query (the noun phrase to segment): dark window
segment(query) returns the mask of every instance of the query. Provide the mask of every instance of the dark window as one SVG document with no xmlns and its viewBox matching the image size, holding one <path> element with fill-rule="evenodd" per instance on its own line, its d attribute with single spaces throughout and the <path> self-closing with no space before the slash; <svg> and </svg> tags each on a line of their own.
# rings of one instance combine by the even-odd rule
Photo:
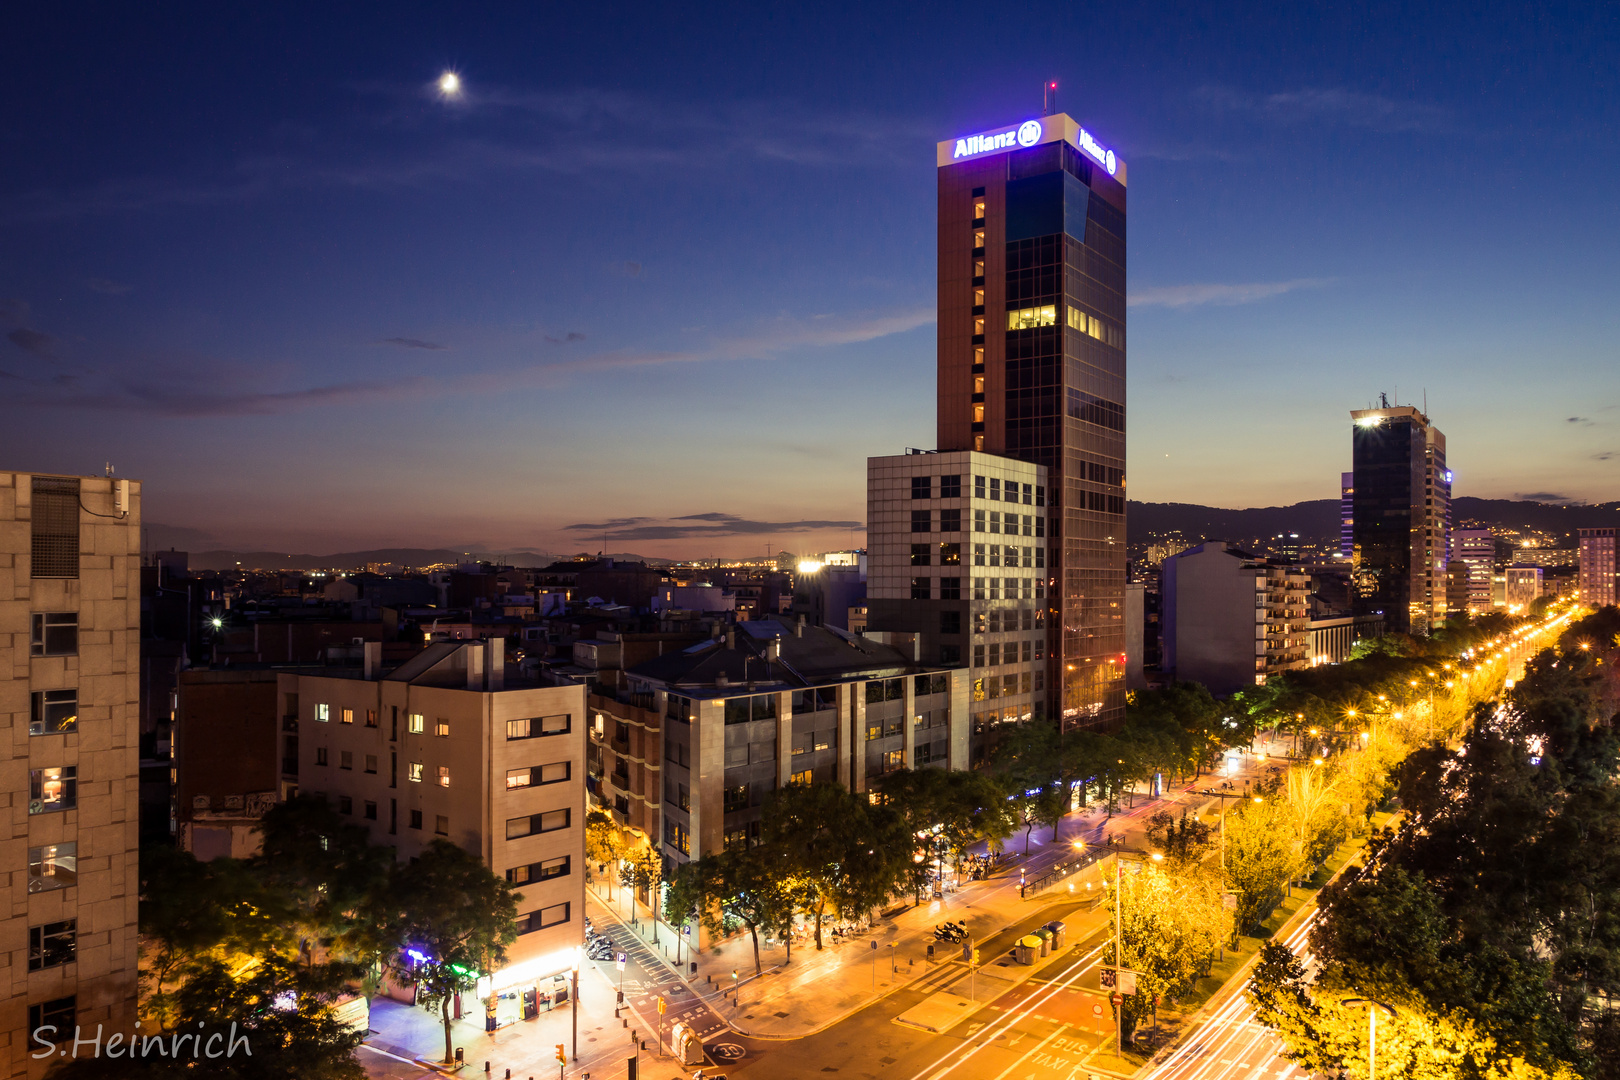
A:
<svg viewBox="0 0 1620 1080">
<path fill-rule="evenodd" d="M 940 499 L 961 498 L 962 484 L 960 475 L 948 475 L 940 477 Z"/>
<path fill-rule="evenodd" d="M 341 814 L 352 815 L 353 811 L 353 802 L 352 797 L 346 795 L 338 796 L 338 809 Z"/>
<path fill-rule="evenodd" d="M 911 478 L 911 498 L 916 499 L 930 499 L 932 495 L 932 481 L 930 477 L 924 476 Z"/>
<path fill-rule="evenodd" d="M 1125 413 L 1124 406 L 1084 392 L 1071 387 L 1068 392 L 1068 415 L 1073 418 L 1123 432 L 1125 428 Z"/>
<path fill-rule="evenodd" d="M 378 728 L 378 712 L 374 709 L 367 709 L 365 717 L 365 726 L 369 728 Z"/>
<path fill-rule="evenodd" d="M 911 544 L 911 566 L 931 566 L 931 544 Z"/>
<path fill-rule="evenodd" d="M 377 803 L 373 801 L 365 801 L 363 815 L 366 820 L 378 820 L 378 812 Z"/>
<path fill-rule="evenodd" d="M 520 917 L 517 921 L 517 930 L 520 935 L 557 925 L 568 923 L 571 918 L 570 903 L 565 903 L 544 908 Z"/>
<path fill-rule="evenodd" d="M 29 928 L 29 947 L 28 970 L 35 971 L 74 962 L 76 949 L 76 920 L 66 920 Z"/>
<path fill-rule="evenodd" d="M 444 815 L 436 815 L 435 834 L 441 836 L 448 836 L 448 817 Z"/>
<path fill-rule="evenodd" d="M 377 755 L 368 755 L 365 755 L 364 771 L 369 774 L 376 774 L 378 770 L 378 762 Z"/>
<path fill-rule="evenodd" d="M 324 766 L 328 764 L 328 749 L 324 747 L 319 747 L 315 749 L 315 764 L 319 766 Z"/>
<path fill-rule="evenodd" d="M 79 557 L 80 483 L 78 479 L 34 476 L 32 480 L 31 533 L 31 578 L 75 579 L 79 577 Z"/>
<path fill-rule="evenodd" d="M 1035 489 L 1035 506 L 1046 506 L 1046 490 L 1044 486 L 1037 485 Z"/>
<path fill-rule="evenodd" d="M 961 655 L 961 648 L 957 645 L 943 645 L 939 645 L 939 656 L 941 664 L 955 665 L 960 663 Z"/>
<path fill-rule="evenodd" d="M 911 598 L 924 600 L 931 599 L 932 589 L 932 578 L 926 577 L 911 578 Z"/>
<path fill-rule="evenodd" d="M 954 635 L 961 633 L 961 612 L 956 610 L 945 610 L 940 613 L 940 633 Z"/>
<path fill-rule="evenodd" d="M 961 598 L 961 577 L 941 577 L 940 582 L 940 600 L 952 600 Z"/>
<path fill-rule="evenodd" d="M 731 812 L 747 809 L 749 805 L 749 789 L 747 784 L 728 787 L 724 789 L 724 811 Z"/>
<path fill-rule="evenodd" d="M 776 697 L 773 693 L 746 697 L 725 699 L 724 708 L 724 720 L 726 724 L 746 723 L 754 720 L 771 719 L 776 716 Z"/>
<path fill-rule="evenodd" d="M 419 830 L 423 828 L 423 811 L 419 809 L 414 809 L 409 811 L 409 828 Z"/>
<path fill-rule="evenodd" d="M 990 478 L 988 498 L 993 501 L 999 501 L 1001 498 L 1001 481 L 997 478 Z"/>
<path fill-rule="evenodd" d="M 940 512 L 940 532 L 961 532 L 961 509 L 947 509 Z"/>
<path fill-rule="evenodd" d="M 911 532 L 916 533 L 924 533 L 932 531 L 932 516 L 930 511 L 926 510 L 912 511 L 911 518 Z"/>
<path fill-rule="evenodd" d="M 571 870 L 570 856 L 564 856 L 509 869 L 506 873 L 506 881 L 519 885 L 570 875 Z"/>
<path fill-rule="evenodd" d="M 570 810 L 566 808 L 558 810 L 508 819 L 506 823 L 506 838 L 511 839 L 568 828 L 570 824 Z"/>
<path fill-rule="evenodd" d="M 47 735 L 64 733 L 77 730 L 77 690 L 63 690 L 38 691 L 31 694 L 30 735 Z"/>
<path fill-rule="evenodd" d="M 61 811 L 76 808 L 76 766 L 64 766 L 31 770 L 30 775 L 30 795 L 29 814 Z"/>
<path fill-rule="evenodd" d="M 986 478 L 975 474 L 974 479 L 974 499 L 982 499 L 986 498 Z"/>
<path fill-rule="evenodd" d="M 512 740 L 567 734 L 571 729 L 571 717 L 568 713 L 550 716 L 512 720 L 507 721 L 507 739 Z"/>
<path fill-rule="evenodd" d="M 40 1041 L 54 1046 L 75 1037 L 76 1001 L 74 995 L 29 1006 L 29 1025 L 30 1047 Z"/>
<path fill-rule="evenodd" d="M 32 614 L 31 655 L 38 656 L 76 655 L 77 651 L 78 627 L 78 617 L 76 613 L 36 613 Z"/>
<path fill-rule="evenodd" d="M 340 751 L 340 762 L 339 769 L 352 770 L 353 764 L 353 755 L 352 751 Z"/>
</svg>

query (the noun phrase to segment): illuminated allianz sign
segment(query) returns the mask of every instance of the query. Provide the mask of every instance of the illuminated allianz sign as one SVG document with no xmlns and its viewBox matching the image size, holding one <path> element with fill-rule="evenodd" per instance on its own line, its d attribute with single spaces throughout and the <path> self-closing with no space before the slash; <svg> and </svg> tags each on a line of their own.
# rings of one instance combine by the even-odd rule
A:
<svg viewBox="0 0 1620 1080">
<path fill-rule="evenodd" d="M 1043 134 L 1042 124 L 1036 120 L 1028 120 L 1018 127 L 1004 132 L 986 135 L 976 135 L 956 140 L 954 158 L 961 158 L 1014 147 L 1029 147 L 1041 141 Z"/>
<path fill-rule="evenodd" d="M 1091 133 L 1065 116 L 1047 117 L 1045 125 L 1041 120 L 1029 120 L 1016 127 L 956 139 L 949 160 L 958 160 L 995 152 L 1030 147 L 1043 142 L 1061 139 L 1070 142 L 1103 166 L 1110 176 L 1117 175 L 1119 163 L 1114 152 L 1100 145 Z M 948 142 L 941 144 L 941 165 L 946 162 L 944 150 L 954 144 Z"/>
</svg>

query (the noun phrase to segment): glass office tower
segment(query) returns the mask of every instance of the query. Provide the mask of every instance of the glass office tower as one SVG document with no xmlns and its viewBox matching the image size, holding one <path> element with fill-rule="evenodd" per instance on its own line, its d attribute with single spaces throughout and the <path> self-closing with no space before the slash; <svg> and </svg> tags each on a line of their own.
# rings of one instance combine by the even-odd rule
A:
<svg viewBox="0 0 1620 1080">
<path fill-rule="evenodd" d="M 1124 163 L 1069 116 L 1057 114 L 939 143 L 937 156 L 939 205 L 938 448 L 999 454 L 1047 467 L 1052 495 L 1049 504 L 1048 714 L 1062 716 L 1066 724 L 1107 725 L 1123 720 L 1125 652 L 1124 593 L 1126 572 L 1125 471 L 1126 170 Z"/>
<path fill-rule="evenodd" d="M 1451 474 L 1446 468 L 1444 436 L 1418 408 L 1384 404 L 1380 408 L 1353 411 L 1353 546 L 1352 580 L 1356 615 L 1383 614 L 1388 632 L 1426 635 L 1446 614 L 1446 565 L 1449 548 Z"/>
</svg>

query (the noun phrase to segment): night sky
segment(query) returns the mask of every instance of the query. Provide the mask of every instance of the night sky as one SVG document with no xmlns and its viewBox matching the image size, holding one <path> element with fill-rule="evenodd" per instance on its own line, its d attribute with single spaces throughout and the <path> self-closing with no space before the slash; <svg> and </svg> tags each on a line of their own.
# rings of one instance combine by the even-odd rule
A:
<svg viewBox="0 0 1620 1080">
<path fill-rule="evenodd" d="M 826 550 L 861 543 L 866 456 L 934 445 L 935 141 L 1039 114 L 1043 79 L 1059 80 L 1059 104 L 1128 162 L 1130 188 L 1129 489 L 1133 499 L 1243 507 L 1334 497 L 1350 448 L 1348 413 L 1383 392 L 1422 404 L 1447 436 L 1458 495 L 1600 501 L 1620 498 L 1620 8 L 1483 5 L 1058 5 L 472 5 L 16 6 L 7 12 L 0 180 L 0 468 L 129 475 L 146 481 L 146 518 L 189 545 L 324 552 L 387 545 L 630 551 L 667 556 Z M 435 87 L 447 69 L 464 81 L 456 100 Z"/>
</svg>

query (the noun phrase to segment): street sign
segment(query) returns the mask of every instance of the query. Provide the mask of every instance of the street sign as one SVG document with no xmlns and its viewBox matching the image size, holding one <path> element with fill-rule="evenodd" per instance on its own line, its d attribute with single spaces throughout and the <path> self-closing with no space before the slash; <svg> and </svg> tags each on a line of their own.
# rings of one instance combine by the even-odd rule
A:
<svg viewBox="0 0 1620 1080">
<path fill-rule="evenodd" d="M 666 1000 L 661 994 L 657 998 L 657 1010 L 660 1015 L 666 1014 Z"/>
<path fill-rule="evenodd" d="M 618 952 L 616 958 L 617 969 L 621 972 L 625 970 L 627 959 L 627 954 L 623 952 Z"/>
<path fill-rule="evenodd" d="M 1238 895 L 1234 892 L 1227 892 L 1223 894 L 1222 902 L 1224 910 L 1233 911 L 1237 910 L 1238 900 Z"/>
<path fill-rule="evenodd" d="M 1135 994 L 1137 990 L 1137 972 L 1131 970 L 1109 966 L 1099 968 L 1099 983 L 1101 990 L 1114 991 L 1120 994 Z"/>
</svg>

